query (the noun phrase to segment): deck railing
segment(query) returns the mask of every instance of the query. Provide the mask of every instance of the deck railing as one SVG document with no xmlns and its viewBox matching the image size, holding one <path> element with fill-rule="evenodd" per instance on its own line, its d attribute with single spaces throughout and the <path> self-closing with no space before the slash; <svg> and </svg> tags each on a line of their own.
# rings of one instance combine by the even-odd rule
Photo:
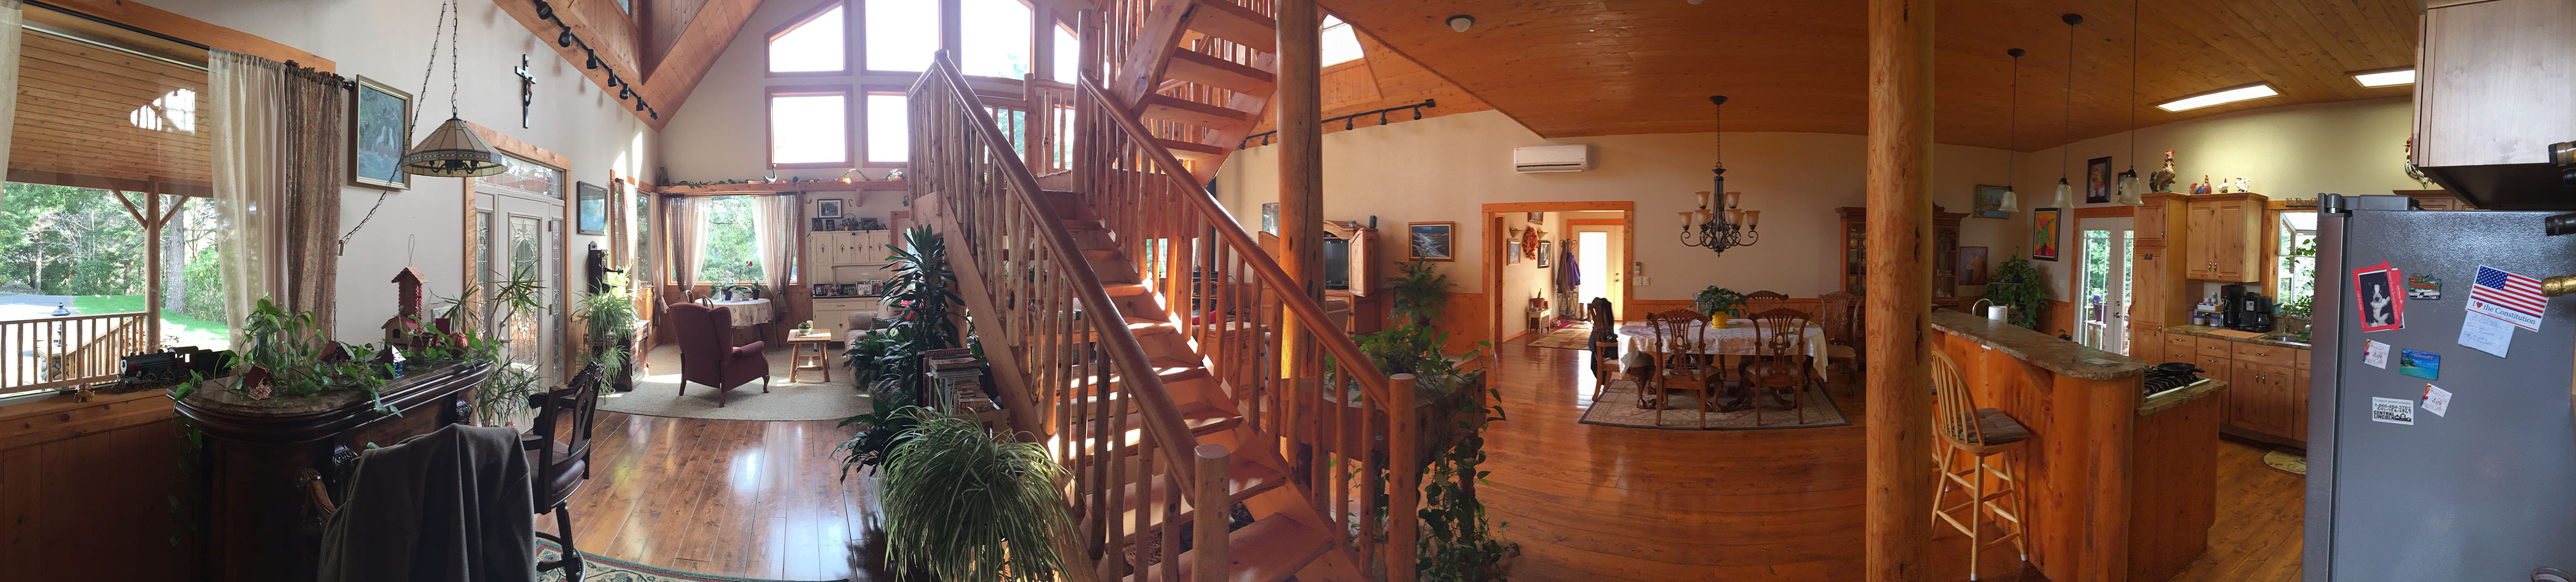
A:
<svg viewBox="0 0 2576 582">
<path fill-rule="evenodd" d="M 70 386 L 112 379 L 119 374 L 123 357 L 149 350 L 148 314 L 137 312 L 8 321 L 0 321 L 0 385 L 0 394 L 5 394 Z"/>
</svg>

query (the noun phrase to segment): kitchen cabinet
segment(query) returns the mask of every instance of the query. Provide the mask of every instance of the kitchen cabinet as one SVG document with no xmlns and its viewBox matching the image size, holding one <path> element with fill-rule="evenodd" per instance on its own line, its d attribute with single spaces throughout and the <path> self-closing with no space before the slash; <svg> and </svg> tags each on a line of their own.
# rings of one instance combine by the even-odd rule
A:
<svg viewBox="0 0 2576 582">
<path fill-rule="evenodd" d="M 2183 259 L 2188 279 L 2240 282 L 2259 280 L 2262 270 L 2262 213 L 2266 197 L 2248 192 L 2192 196 L 2185 205 L 2185 228 L 2190 235 L 2186 238 Z"/>
<path fill-rule="evenodd" d="M 2293 403 L 2304 403 L 2303 390 L 2295 390 L 2296 374 L 2294 370 L 2279 366 L 2250 362 L 2234 362 L 2225 410 L 2225 424 L 2247 430 L 2277 436 L 2290 437 L 2304 434 L 2292 428 L 2304 424 L 2303 411 L 2294 410 Z"/>
<path fill-rule="evenodd" d="M 2189 362 L 2201 368 L 2203 377 L 2229 382 L 2221 408 L 2224 432 L 2259 441 L 2303 447 L 2306 434 L 2309 350 L 2181 333 L 2166 332 L 2162 349 L 2165 361 Z"/>
<path fill-rule="evenodd" d="M 879 312 L 880 298 L 849 298 L 841 299 L 819 298 L 813 300 L 813 321 L 817 328 L 830 330 L 834 338 L 846 337 L 846 333 L 850 331 L 847 320 L 850 313 L 857 312 Z"/>
</svg>

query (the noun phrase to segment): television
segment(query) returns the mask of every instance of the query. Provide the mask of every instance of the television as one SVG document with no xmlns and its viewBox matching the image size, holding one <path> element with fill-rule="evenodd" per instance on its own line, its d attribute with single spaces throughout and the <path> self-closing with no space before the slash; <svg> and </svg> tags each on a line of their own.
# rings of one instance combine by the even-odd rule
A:
<svg viewBox="0 0 2576 582">
<path fill-rule="evenodd" d="M 1351 241 L 1347 239 L 1327 236 L 1322 245 L 1324 283 L 1325 289 L 1340 290 L 1349 290 Z"/>
</svg>

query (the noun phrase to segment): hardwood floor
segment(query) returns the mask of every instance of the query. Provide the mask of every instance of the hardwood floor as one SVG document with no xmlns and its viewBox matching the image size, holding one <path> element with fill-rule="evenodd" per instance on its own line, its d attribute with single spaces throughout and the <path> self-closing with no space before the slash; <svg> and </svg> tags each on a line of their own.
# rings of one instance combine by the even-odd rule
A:
<svg viewBox="0 0 2576 582">
<path fill-rule="evenodd" d="M 1495 523 L 1507 522 L 1506 539 L 1520 544 L 1523 552 L 1511 570 L 1514 580 L 1671 580 L 1788 581 L 1861 579 L 1864 405 L 1842 377 L 1834 381 L 1834 403 L 1856 423 L 1852 426 L 1779 430 L 1688 432 L 1600 426 L 1578 423 L 1594 388 L 1579 351 L 1539 348 L 1516 342 L 1497 347 L 1496 371 L 1509 419 L 1488 430 L 1486 445 L 1491 484 L 1479 488 Z M 2303 479 L 2263 466 L 2261 449 L 2223 441 L 2220 455 L 2218 524 L 2212 530 L 2212 548 L 2175 581 L 2292 581 L 2298 578 Z M 2046 580 L 2023 565 L 2008 544 L 1983 554 L 1980 580 Z M 1935 539 L 1936 579 L 1966 579 L 1965 537 L 1945 528 L 1948 535 Z"/>
<path fill-rule="evenodd" d="M 792 580 L 893 580 L 879 569 L 882 533 L 870 524 L 875 500 L 864 475 L 840 479 L 841 464 L 831 449 L 849 436 L 835 421 L 785 422 L 699 420 L 601 413 L 594 434 L 592 479 L 570 500 L 575 544 L 587 552 L 627 561 L 709 575 Z M 553 532 L 553 516 L 539 516 L 539 530 Z"/>
<path fill-rule="evenodd" d="M 1685 432 L 1579 424 L 1593 386 L 1578 351 L 1530 347 L 1517 341 L 1497 348 L 1496 376 L 1509 417 L 1488 432 L 1490 484 L 1478 488 L 1505 537 L 1523 548 L 1512 569 L 1513 580 L 1756 581 L 1852 580 L 1861 578 L 1862 401 L 1838 378 L 1832 395 L 1853 426 L 1782 430 Z M 775 423 L 661 418 L 604 413 L 596 435 L 593 479 L 572 501 L 576 542 L 584 549 L 613 558 L 712 575 L 803 580 L 888 580 L 876 567 L 882 534 L 867 526 L 874 501 L 863 477 L 843 481 L 830 450 L 847 436 L 833 421 Z M 2259 448 L 2223 440 L 2219 455 L 2219 521 L 2211 532 L 2212 548 L 2174 581 L 2285 582 L 2298 579 L 2303 479 L 2264 467 Z M 1984 580 L 2042 581 L 2005 545 L 1982 556 Z M 1964 535 L 1935 538 L 1938 578 L 1965 579 Z"/>
</svg>

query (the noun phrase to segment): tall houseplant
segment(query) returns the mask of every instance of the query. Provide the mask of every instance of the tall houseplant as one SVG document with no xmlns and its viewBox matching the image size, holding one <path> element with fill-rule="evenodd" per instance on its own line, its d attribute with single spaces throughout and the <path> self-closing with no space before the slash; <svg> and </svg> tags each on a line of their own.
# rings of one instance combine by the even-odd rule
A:
<svg viewBox="0 0 2576 582">
<path fill-rule="evenodd" d="M 943 415 L 915 407 L 896 412 L 916 424 L 899 435 L 886 461 L 880 497 L 887 539 L 885 562 L 897 579 L 926 579 L 953 582 L 1051 582 L 1067 563 L 1056 551 L 1058 537 L 1072 535 L 1071 514 L 1058 488 L 1067 476 L 1065 470 L 1048 457 L 1044 444 L 1021 442 L 1004 433 L 990 431 L 972 417 Z"/>
<path fill-rule="evenodd" d="M 634 327 L 636 320 L 633 297 L 628 293 L 621 275 L 610 275 L 609 291 L 585 295 L 576 305 L 576 314 L 587 323 L 587 353 L 590 361 L 600 364 L 603 370 L 611 374 L 611 384 L 621 390 L 632 389 L 632 372 L 630 346 L 634 345 Z"/>
<path fill-rule="evenodd" d="M 2004 261 L 1993 270 L 1984 296 L 1999 305 L 2009 306 L 2011 313 L 2008 321 L 2014 325 L 2037 330 L 2041 311 L 2049 300 L 2050 290 L 2044 276 L 2025 257 L 2014 257 Z"/>
<path fill-rule="evenodd" d="M 1446 304 L 1450 285 L 1446 275 L 1439 273 L 1433 261 L 1417 260 L 1399 265 L 1399 273 L 1389 281 L 1390 313 L 1404 322 L 1428 326 Z"/>
</svg>

